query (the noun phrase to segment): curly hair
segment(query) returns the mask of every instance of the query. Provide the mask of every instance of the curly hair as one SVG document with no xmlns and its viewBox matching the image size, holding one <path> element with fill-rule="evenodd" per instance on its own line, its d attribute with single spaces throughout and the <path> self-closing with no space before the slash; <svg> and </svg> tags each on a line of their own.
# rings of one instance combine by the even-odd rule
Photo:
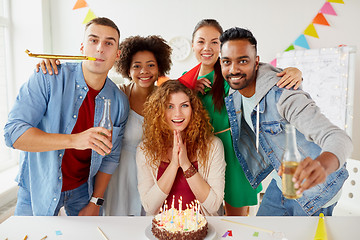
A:
<svg viewBox="0 0 360 240">
<path fill-rule="evenodd" d="M 159 76 L 165 76 L 170 70 L 172 64 L 171 57 L 172 49 L 161 36 L 151 35 L 146 37 L 136 36 L 129 37 L 125 39 L 121 42 L 119 47 L 121 51 L 120 58 L 115 62 L 116 71 L 126 78 L 131 78 L 129 74 L 131 62 L 133 57 L 137 52 L 142 51 L 148 51 L 153 53 L 156 59 L 158 65 L 159 71 Z"/>
<path fill-rule="evenodd" d="M 161 160 L 166 159 L 168 150 L 172 147 L 173 139 L 173 132 L 169 127 L 166 121 L 165 114 L 166 107 L 171 94 L 181 92 L 185 93 L 189 97 L 192 110 L 192 115 L 188 126 L 184 129 L 183 136 L 183 141 L 186 145 L 188 157 L 190 160 L 197 159 L 198 163 L 206 169 L 207 169 L 207 158 L 210 150 L 209 141 L 210 138 L 213 134 L 213 128 L 209 121 L 209 117 L 200 100 L 192 90 L 187 88 L 177 80 L 168 80 L 154 91 L 145 104 L 143 112 L 144 116 L 143 133 L 143 140 L 142 151 L 143 149 L 148 164 L 155 169 L 160 165 Z"/>
</svg>

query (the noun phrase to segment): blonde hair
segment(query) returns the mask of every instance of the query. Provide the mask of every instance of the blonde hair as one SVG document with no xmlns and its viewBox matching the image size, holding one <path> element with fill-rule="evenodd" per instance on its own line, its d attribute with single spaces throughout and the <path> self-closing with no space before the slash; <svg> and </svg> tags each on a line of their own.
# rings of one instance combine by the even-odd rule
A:
<svg viewBox="0 0 360 240">
<path fill-rule="evenodd" d="M 143 113 L 144 117 L 143 132 L 143 142 L 142 149 L 144 152 L 147 163 L 153 168 L 156 169 L 160 164 L 161 160 L 166 159 L 168 150 L 172 147 L 173 139 L 173 133 L 166 122 L 165 113 L 166 108 L 170 95 L 174 93 L 183 92 L 189 97 L 192 110 L 191 120 L 183 132 L 183 141 L 186 145 L 188 157 L 190 161 L 197 159 L 199 166 L 203 166 L 206 171 L 207 167 L 207 158 L 209 154 L 210 148 L 209 144 L 211 136 L 213 135 L 213 128 L 209 121 L 209 117 L 207 112 L 203 107 L 202 103 L 195 93 L 176 80 L 169 80 L 161 85 L 149 98 L 145 103 Z"/>
</svg>

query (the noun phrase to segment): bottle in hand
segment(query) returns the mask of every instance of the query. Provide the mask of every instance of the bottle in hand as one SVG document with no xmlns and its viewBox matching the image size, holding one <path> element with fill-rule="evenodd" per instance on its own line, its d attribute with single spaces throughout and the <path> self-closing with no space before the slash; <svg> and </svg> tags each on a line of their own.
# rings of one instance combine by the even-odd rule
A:
<svg viewBox="0 0 360 240">
<path fill-rule="evenodd" d="M 111 113 L 110 109 L 111 105 L 111 100 L 109 99 L 104 99 L 104 105 L 103 114 L 101 120 L 99 124 L 99 127 L 102 127 L 107 129 L 111 132 L 111 136 L 109 137 L 107 136 L 110 141 L 112 140 L 112 136 L 113 124 L 111 118 Z M 101 133 L 99 133 L 103 135 L 105 134 Z M 107 153 L 106 155 L 108 155 Z"/>
<path fill-rule="evenodd" d="M 292 180 L 297 167 L 301 160 L 301 156 L 297 148 L 296 139 L 296 128 L 288 123 L 285 127 L 286 135 L 286 146 L 284 154 L 282 160 L 281 169 L 282 167 L 282 191 L 285 198 L 292 199 L 296 199 L 301 197 L 302 195 L 295 194 L 298 189 L 294 188 L 294 183 Z"/>
</svg>

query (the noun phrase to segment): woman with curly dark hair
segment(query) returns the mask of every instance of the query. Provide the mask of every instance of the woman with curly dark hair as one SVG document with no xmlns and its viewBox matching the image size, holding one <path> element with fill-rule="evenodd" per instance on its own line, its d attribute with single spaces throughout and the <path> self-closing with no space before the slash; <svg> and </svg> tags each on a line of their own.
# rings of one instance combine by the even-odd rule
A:
<svg viewBox="0 0 360 240">
<path fill-rule="evenodd" d="M 128 97 L 130 105 L 130 110 L 127 125 L 126 123 L 122 149 L 120 157 L 119 166 L 112 176 L 105 195 L 105 200 L 104 209 L 105 215 L 126 215 L 139 216 L 145 214 L 142 209 L 140 198 L 137 188 L 137 173 L 135 157 L 136 153 L 136 146 L 140 143 L 142 135 L 143 114 L 144 104 L 149 95 L 152 93 L 155 87 L 154 83 L 158 80 L 158 77 L 163 76 L 170 71 L 171 63 L 171 48 L 162 37 L 152 35 L 147 37 L 135 36 L 124 39 L 120 44 L 121 55 L 115 64 L 116 70 L 124 77 L 130 80 L 130 84 L 122 84 L 118 86 Z"/>
<path fill-rule="evenodd" d="M 138 147 L 136 157 L 138 172 L 138 188 L 143 206 L 147 214 L 156 215 L 166 199 L 170 206 L 174 195 L 176 204 L 181 195 L 183 207 L 195 200 L 200 201 L 201 211 L 206 215 L 217 215 L 217 211 L 222 203 L 224 194 L 225 172 L 224 150 L 221 140 L 213 135 L 213 129 L 209 121 L 209 117 L 201 102 L 194 92 L 175 80 L 169 80 L 162 84 L 149 98 L 145 104 L 144 111 L 143 140 Z"/>
</svg>

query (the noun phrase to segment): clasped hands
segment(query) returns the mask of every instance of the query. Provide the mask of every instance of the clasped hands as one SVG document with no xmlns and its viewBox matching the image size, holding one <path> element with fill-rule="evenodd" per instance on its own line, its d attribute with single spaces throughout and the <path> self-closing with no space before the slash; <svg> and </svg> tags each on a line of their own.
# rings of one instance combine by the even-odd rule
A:
<svg viewBox="0 0 360 240">
<path fill-rule="evenodd" d="M 178 168 L 181 167 L 183 171 L 186 171 L 191 165 L 191 163 L 189 159 L 188 160 L 186 145 L 187 144 L 182 141 L 181 132 L 178 130 L 174 130 L 173 133 L 174 137 L 173 139 L 173 143 L 172 156 L 170 164 L 173 165 L 174 165 Z"/>
</svg>

